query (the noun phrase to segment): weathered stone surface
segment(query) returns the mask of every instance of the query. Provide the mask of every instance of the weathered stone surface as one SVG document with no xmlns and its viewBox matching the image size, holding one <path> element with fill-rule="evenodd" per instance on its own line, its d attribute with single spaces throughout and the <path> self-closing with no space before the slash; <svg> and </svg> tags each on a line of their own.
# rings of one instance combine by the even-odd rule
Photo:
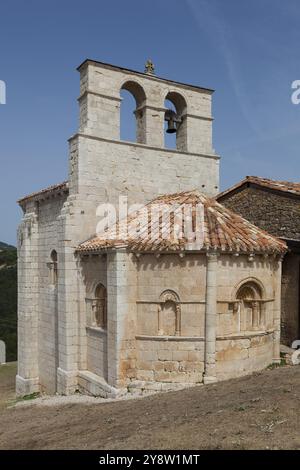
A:
<svg viewBox="0 0 300 470">
<path fill-rule="evenodd" d="M 275 191 L 265 190 L 261 188 L 253 187 L 246 187 L 239 191 L 234 193 L 230 193 L 226 196 L 220 199 L 221 203 L 259 227 L 278 237 L 282 237 L 287 239 L 300 240 L 300 198 L 291 196 L 283 193 L 279 194 Z"/>
</svg>

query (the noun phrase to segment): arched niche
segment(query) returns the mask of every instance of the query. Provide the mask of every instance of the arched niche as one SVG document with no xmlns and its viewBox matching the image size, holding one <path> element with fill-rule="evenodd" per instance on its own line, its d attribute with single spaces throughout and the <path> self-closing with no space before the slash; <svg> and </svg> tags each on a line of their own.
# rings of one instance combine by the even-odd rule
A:
<svg viewBox="0 0 300 470">
<path fill-rule="evenodd" d="M 174 291 L 170 290 L 164 290 L 160 296 L 159 302 L 158 313 L 158 334 L 168 336 L 179 336 L 181 327 L 181 308 L 179 296 Z"/>
<path fill-rule="evenodd" d="M 239 331 L 248 331 L 262 329 L 264 326 L 263 295 L 263 289 L 260 284 L 254 280 L 250 280 L 248 279 L 241 283 L 238 287 L 235 294 L 234 312 L 238 317 Z"/>
</svg>

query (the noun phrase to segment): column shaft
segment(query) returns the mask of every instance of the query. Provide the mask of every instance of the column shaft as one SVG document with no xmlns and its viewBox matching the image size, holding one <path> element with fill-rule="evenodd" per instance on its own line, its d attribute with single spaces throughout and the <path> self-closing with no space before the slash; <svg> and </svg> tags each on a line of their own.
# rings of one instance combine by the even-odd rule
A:
<svg viewBox="0 0 300 470">
<path fill-rule="evenodd" d="M 212 383 L 216 381 L 216 368 L 215 364 L 216 344 L 216 326 L 217 304 L 217 268 L 218 258 L 217 254 L 207 254 L 206 288 L 206 298 L 205 321 L 205 362 L 204 383 Z"/>
<path fill-rule="evenodd" d="M 280 330 L 281 324 L 280 326 L 281 320 L 281 285 L 282 263 L 281 258 L 278 262 L 278 266 L 276 274 L 275 294 L 274 309 L 274 336 L 273 363 L 280 363 Z"/>
</svg>

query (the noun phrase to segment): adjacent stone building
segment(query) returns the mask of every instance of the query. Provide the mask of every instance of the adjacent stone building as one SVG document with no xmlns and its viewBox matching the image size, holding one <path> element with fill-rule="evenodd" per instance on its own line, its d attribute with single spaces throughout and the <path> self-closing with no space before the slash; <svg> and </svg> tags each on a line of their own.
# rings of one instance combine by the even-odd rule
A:
<svg viewBox="0 0 300 470">
<path fill-rule="evenodd" d="M 299 275 L 300 261 L 300 183 L 272 180 L 248 175 L 245 179 L 218 195 L 217 200 L 257 226 L 282 239 L 287 243 L 289 250 L 284 258 L 282 268 L 282 297 L 281 320 L 281 342 L 291 347 L 293 341 L 300 338 L 300 325 L 299 321 L 300 311 L 300 279 Z"/>
<path fill-rule="evenodd" d="M 208 383 L 258 370 L 279 359 L 281 259 L 286 250 L 285 243 L 253 226 L 215 201 L 219 186 L 219 159 L 212 147 L 211 90 L 159 78 L 151 70 L 141 73 L 87 59 L 80 67 L 80 121 L 78 133 L 70 138 L 69 180 L 28 196 L 18 201 L 24 212 L 18 235 L 19 269 L 18 356 L 17 394 L 22 395 L 38 391 L 67 394 L 79 389 L 95 395 L 110 396 L 134 387 L 164 389 L 184 384 Z M 124 88 L 135 96 L 137 139 L 135 143 L 120 140 L 120 92 Z M 117 224 L 110 220 L 106 229 L 99 230 L 103 208 L 120 207 L 126 196 L 128 205 L 140 204 Z M 164 119 L 169 120 L 170 131 L 176 126 L 177 149 L 165 149 L 164 144 Z M 172 114 L 164 105 L 167 97 L 177 111 Z M 148 208 L 160 206 L 156 219 Z M 192 238 L 186 236 L 185 225 L 190 224 Z"/>
</svg>

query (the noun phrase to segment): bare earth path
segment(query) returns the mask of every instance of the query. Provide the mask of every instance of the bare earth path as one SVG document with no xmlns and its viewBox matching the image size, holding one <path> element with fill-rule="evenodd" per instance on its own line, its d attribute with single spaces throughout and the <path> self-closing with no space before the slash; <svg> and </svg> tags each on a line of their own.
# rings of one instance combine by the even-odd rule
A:
<svg viewBox="0 0 300 470">
<path fill-rule="evenodd" d="M 247 377 L 207 386 L 198 387 L 176 392 L 154 395 L 147 398 L 89 405 L 75 404 L 48 407 L 33 405 L 0 410 L 0 449 L 7 449 L 246 449 L 300 449 L 300 366 L 269 370 Z"/>
</svg>

